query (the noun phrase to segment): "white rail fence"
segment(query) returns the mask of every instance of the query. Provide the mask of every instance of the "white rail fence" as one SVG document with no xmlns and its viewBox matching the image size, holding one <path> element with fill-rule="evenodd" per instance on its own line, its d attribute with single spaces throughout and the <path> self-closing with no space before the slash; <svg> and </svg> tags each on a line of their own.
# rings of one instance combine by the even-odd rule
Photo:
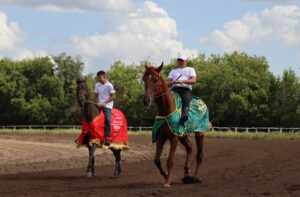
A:
<svg viewBox="0 0 300 197">
<path fill-rule="evenodd" d="M 269 133 L 273 132 L 288 133 L 295 133 L 299 132 L 300 134 L 300 128 L 291 128 L 271 127 L 214 127 L 210 128 L 210 131 L 219 132 L 240 132 L 253 133 L 262 132 Z M 56 129 L 77 130 L 81 129 L 81 125 L 11 125 L 7 126 L 0 126 L 0 134 L 3 130 L 7 131 L 7 130 L 11 131 L 32 130 L 43 130 L 47 131 Z M 151 131 L 152 127 L 146 127 L 142 126 L 136 127 L 131 126 L 127 129 L 134 132 Z"/>
</svg>

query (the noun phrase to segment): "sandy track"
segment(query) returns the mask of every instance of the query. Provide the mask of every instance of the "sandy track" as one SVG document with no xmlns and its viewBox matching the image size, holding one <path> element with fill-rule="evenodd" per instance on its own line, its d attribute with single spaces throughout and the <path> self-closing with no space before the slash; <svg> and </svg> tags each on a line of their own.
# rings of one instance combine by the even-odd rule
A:
<svg viewBox="0 0 300 197">
<path fill-rule="evenodd" d="M 77 148 L 73 141 L 76 137 L 72 135 L 64 135 L 57 136 L 57 142 L 52 138 L 55 136 L 24 135 L 17 135 L 15 136 L 0 136 L 0 174 L 6 174 L 37 171 L 41 171 L 57 169 L 82 168 L 87 166 L 88 152 L 85 147 Z M 123 160 L 134 161 L 149 159 L 152 155 L 151 151 L 152 145 L 148 143 L 147 145 L 138 144 L 134 145 L 127 151 L 123 155 Z M 110 150 L 104 149 L 97 149 L 96 154 L 96 164 L 100 166 L 113 164 L 114 159 Z M 48 137 L 50 142 L 47 142 Z"/>
<path fill-rule="evenodd" d="M 54 136 L 43 137 L 39 136 L 26 137 L 22 136 L 9 137 L 8 142 L 8 137 L 0 137 L 0 156 L 1 160 L 0 167 L 2 174 L 0 178 L 0 197 L 29 196 L 41 196 L 46 197 L 59 196 L 70 196 L 74 197 L 81 196 L 116 196 L 120 197 L 127 196 L 158 196 L 187 197 L 191 196 L 230 197 L 240 196 L 259 197 L 269 196 L 276 197 L 300 197 L 300 141 L 277 140 L 273 141 L 256 141 L 225 139 L 206 139 L 205 146 L 205 161 L 202 167 L 201 176 L 204 180 L 203 184 L 193 185 L 182 185 L 180 179 L 182 178 L 184 157 L 180 148 L 176 157 L 174 184 L 171 189 L 166 189 L 161 186 L 162 180 L 150 159 L 152 158 L 154 147 L 150 142 L 150 137 L 136 136 L 131 136 L 131 150 L 125 153 L 123 176 L 117 179 L 111 178 L 112 170 L 112 157 L 109 151 L 97 150 L 97 177 L 93 179 L 84 178 L 84 168 L 86 164 L 86 149 L 79 150 L 74 147 L 72 143 L 73 136 L 59 136 L 56 141 Z M 17 174 L 4 175 L 5 172 Z M 20 143 L 19 139 L 27 139 Z M 34 142 L 38 138 L 40 139 L 38 143 Z M 10 158 L 6 162 L 4 158 Z M 6 152 L 10 150 L 13 154 Z M 22 171 L 28 173 L 18 173 Z M 27 152 L 31 150 L 36 152 Z"/>
</svg>

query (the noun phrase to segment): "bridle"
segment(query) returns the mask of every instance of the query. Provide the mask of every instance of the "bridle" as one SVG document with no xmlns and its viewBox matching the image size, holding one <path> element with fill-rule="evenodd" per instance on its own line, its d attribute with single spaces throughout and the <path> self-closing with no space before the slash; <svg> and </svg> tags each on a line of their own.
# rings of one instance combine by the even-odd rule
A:
<svg viewBox="0 0 300 197">
<path fill-rule="evenodd" d="M 160 75 L 161 74 L 152 72 L 147 76 L 155 77 L 159 78 L 155 81 L 154 81 L 148 78 L 146 80 L 144 76 L 143 79 L 144 83 L 145 82 L 146 95 L 149 99 L 149 103 L 147 107 L 148 109 L 152 106 L 153 102 L 153 100 L 160 98 L 168 94 L 168 93 L 170 89 L 169 87 L 167 90 L 163 90 L 158 92 L 157 91 L 153 91 L 154 88 L 152 87 L 156 87 L 156 89 L 161 86 L 161 81 L 159 80 L 162 80 Z M 149 95 L 148 90 L 149 88 L 153 89 L 152 90 Z M 149 83 L 153 84 L 152 85 L 151 87 L 146 87 L 150 84 Z M 151 82 L 148 81 L 151 80 Z"/>
</svg>

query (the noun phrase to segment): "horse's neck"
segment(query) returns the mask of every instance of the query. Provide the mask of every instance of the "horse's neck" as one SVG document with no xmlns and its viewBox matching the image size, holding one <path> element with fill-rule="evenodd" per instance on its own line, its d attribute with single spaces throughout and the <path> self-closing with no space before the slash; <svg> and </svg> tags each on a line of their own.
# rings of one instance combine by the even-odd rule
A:
<svg viewBox="0 0 300 197">
<path fill-rule="evenodd" d="M 167 88 L 166 87 L 165 93 L 161 93 L 164 95 L 159 96 L 161 97 L 156 98 L 155 102 L 156 102 L 158 109 L 158 115 L 161 116 L 166 116 L 170 114 L 176 110 L 175 101 L 171 94 L 171 91 Z"/>
<path fill-rule="evenodd" d="M 90 96 L 87 97 L 87 101 L 84 105 L 83 108 L 84 114 L 83 112 L 84 119 L 88 121 L 89 122 L 91 122 L 99 113 L 99 111 L 94 103 L 89 102 Z"/>
</svg>

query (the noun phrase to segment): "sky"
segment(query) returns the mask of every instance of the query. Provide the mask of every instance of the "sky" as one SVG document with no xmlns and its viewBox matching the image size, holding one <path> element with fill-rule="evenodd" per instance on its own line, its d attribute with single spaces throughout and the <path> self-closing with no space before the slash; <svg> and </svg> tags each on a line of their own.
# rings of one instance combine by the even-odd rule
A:
<svg viewBox="0 0 300 197">
<path fill-rule="evenodd" d="M 17 60 L 42 56 L 55 55 L 64 52 L 76 56 L 80 56 L 86 64 L 85 72 L 95 73 L 100 69 L 108 69 L 111 64 L 117 60 L 127 63 L 137 63 L 147 60 L 157 64 L 162 61 L 167 62 L 172 58 L 176 58 L 180 54 L 191 58 L 202 52 L 207 55 L 229 53 L 233 51 L 240 51 L 259 56 L 265 56 L 269 62 L 271 71 L 277 75 L 281 74 L 283 70 L 291 68 L 300 76 L 300 0 L 211 0 L 207 1 L 191 0 L 187 1 L 177 0 L 153 0 L 149 1 L 135 0 L 0 0 L 0 57 L 9 57 Z"/>
</svg>

